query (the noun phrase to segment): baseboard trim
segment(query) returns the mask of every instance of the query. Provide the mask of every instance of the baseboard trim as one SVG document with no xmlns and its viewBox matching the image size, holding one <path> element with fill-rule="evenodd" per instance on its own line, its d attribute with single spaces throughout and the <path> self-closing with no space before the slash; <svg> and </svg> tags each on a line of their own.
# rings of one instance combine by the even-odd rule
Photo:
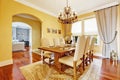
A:
<svg viewBox="0 0 120 80">
<path fill-rule="evenodd" d="M 0 62 L 0 67 L 8 65 L 13 64 L 13 60 L 11 59 L 9 60 L 7 60 Z"/>
</svg>

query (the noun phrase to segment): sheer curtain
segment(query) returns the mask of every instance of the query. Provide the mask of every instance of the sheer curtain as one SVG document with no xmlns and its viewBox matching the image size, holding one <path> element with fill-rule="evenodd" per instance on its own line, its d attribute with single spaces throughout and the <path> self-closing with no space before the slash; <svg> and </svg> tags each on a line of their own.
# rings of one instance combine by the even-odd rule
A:
<svg viewBox="0 0 120 80">
<path fill-rule="evenodd" d="M 118 20 L 117 29 L 118 33 L 117 35 L 117 39 L 118 45 L 117 43 L 118 47 L 118 57 L 120 61 L 120 4 L 118 7 Z"/>
<path fill-rule="evenodd" d="M 116 31 L 117 25 L 117 6 L 113 6 L 113 7 L 106 8 L 101 10 L 96 11 L 95 14 L 96 12 L 96 17 L 98 26 L 98 30 L 100 37 L 103 42 L 103 46 L 102 53 L 104 57 L 109 58 L 110 58 L 110 53 L 113 49 L 116 53 L 117 51 L 117 39 L 116 38 L 114 39 Z"/>
</svg>

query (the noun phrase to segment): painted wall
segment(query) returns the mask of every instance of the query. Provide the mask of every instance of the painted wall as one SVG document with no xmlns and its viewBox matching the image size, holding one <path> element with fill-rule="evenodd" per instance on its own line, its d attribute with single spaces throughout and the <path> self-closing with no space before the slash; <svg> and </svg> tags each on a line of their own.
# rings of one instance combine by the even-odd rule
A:
<svg viewBox="0 0 120 80">
<path fill-rule="evenodd" d="M 54 17 L 39 11 L 24 5 L 14 1 L 15 0 L 0 0 L 0 19 L 1 17 L 0 22 L 0 62 L 5 62 L 3 61 L 11 60 L 12 58 L 12 26 L 11 28 L 12 24 L 12 16 L 18 14 L 23 13 L 30 14 L 36 16 L 40 21 L 41 19 L 42 25 L 41 23 L 42 27 L 42 37 L 46 36 L 49 37 L 54 37 L 58 35 L 56 34 L 51 34 L 47 33 L 46 28 L 47 30 L 47 27 L 59 29 L 63 29 L 62 28 L 60 23 L 58 23 L 57 18 Z M 63 36 L 63 34 L 59 34 L 59 36 Z M 11 62 L 12 64 L 12 61 Z"/>
<path fill-rule="evenodd" d="M 42 34 L 41 27 L 41 22 L 38 20 L 34 20 L 30 19 L 17 16 L 13 16 L 12 20 L 14 21 L 12 22 L 22 22 L 26 23 L 31 26 L 32 30 L 32 49 L 35 49 L 39 47 L 40 45 L 40 39 Z"/>
<path fill-rule="evenodd" d="M 79 20 L 87 18 L 94 17 L 95 15 L 95 13 L 94 12 L 90 12 L 88 13 L 79 15 L 78 18 Z"/>
</svg>

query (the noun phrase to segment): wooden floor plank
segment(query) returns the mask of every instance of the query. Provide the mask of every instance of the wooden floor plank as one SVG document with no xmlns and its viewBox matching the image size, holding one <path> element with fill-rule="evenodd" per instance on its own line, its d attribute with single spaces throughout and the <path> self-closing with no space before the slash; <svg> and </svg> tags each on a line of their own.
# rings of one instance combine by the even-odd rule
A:
<svg viewBox="0 0 120 80">
<path fill-rule="evenodd" d="M 22 75 L 19 68 L 22 66 L 27 65 L 33 62 L 40 61 L 41 59 L 40 55 L 38 55 L 38 54 L 29 52 L 29 50 L 25 51 L 13 52 L 13 65 L 11 65 L 0 67 L 0 80 L 25 80 L 24 76 Z M 106 59 L 95 57 L 96 59 L 94 60 L 99 59 L 102 63 L 103 64 L 96 63 L 97 66 L 98 64 L 101 68 L 101 70 L 99 76 L 99 80 L 120 80 L 120 60 L 118 63 L 114 63 L 108 59 Z M 94 65 L 93 70 L 93 71 L 98 68 Z M 93 62 L 94 64 L 94 61 Z"/>
</svg>

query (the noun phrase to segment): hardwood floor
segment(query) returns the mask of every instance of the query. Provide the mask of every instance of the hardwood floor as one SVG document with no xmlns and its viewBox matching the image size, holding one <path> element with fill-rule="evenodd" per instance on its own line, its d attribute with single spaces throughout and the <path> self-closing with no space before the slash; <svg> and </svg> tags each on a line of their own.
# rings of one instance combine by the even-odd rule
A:
<svg viewBox="0 0 120 80">
<path fill-rule="evenodd" d="M 22 66 L 29 64 L 33 62 L 34 62 L 42 60 L 40 59 L 40 55 L 33 53 L 32 55 L 31 52 L 30 53 L 28 49 L 27 51 L 13 52 L 13 65 L 3 66 L 5 67 L 0 67 L 0 80 L 25 80 L 24 76 L 22 75 L 19 68 Z M 99 76 L 99 80 L 120 80 L 120 61 L 115 63 L 109 60 L 110 59 L 105 59 L 94 57 L 97 59 L 94 59 L 93 63 L 95 63 L 95 64 L 100 66 L 101 68 L 101 70 Z M 99 60 L 101 63 L 102 64 L 96 63 L 96 60 Z M 93 67 L 93 71 L 98 68 L 95 66 Z"/>
</svg>

